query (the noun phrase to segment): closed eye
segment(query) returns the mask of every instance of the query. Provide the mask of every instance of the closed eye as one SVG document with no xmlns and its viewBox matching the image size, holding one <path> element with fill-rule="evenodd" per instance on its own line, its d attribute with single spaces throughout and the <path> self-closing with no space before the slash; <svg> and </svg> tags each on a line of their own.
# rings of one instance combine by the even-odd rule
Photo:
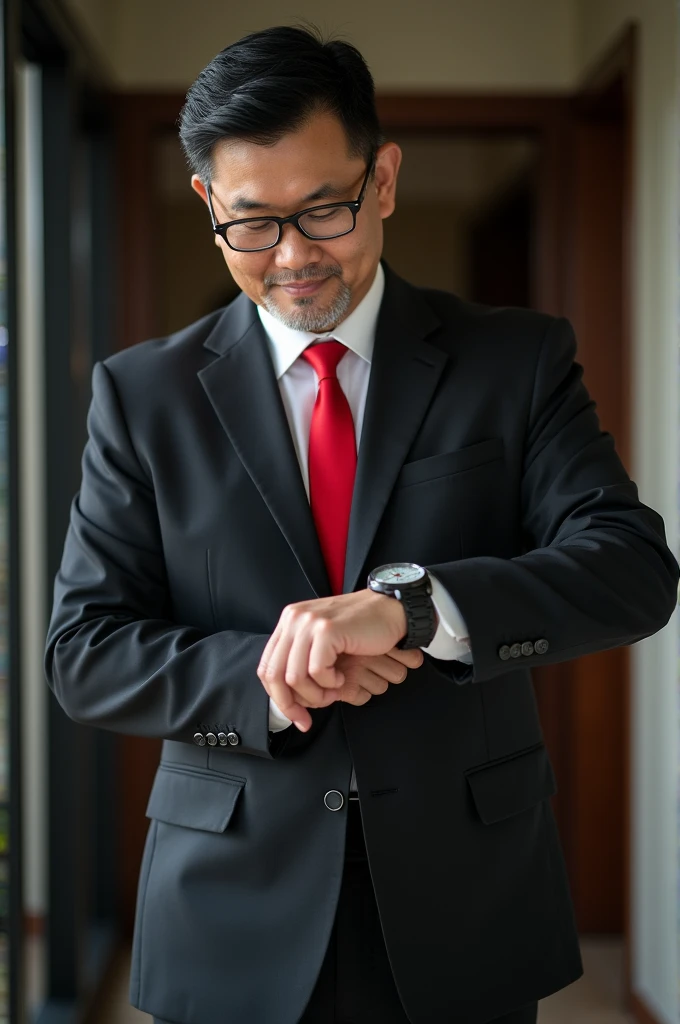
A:
<svg viewBox="0 0 680 1024">
<path fill-rule="evenodd" d="M 344 206 L 335 208 L 323 210 L 317 213 L 310 212 L 305 215 L 305 218 L 311 221 L 320 222 L 328 221 L 337 217 L 345 213 L 346 209 Z"/>
</svg>

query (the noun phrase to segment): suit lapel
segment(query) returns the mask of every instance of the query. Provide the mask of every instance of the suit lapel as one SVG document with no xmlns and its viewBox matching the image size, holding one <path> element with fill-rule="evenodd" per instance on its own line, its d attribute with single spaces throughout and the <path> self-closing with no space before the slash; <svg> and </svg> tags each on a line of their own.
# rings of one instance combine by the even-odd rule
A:
<svg viewBox="0 0 680 1024">
<path fill-rule="evenodd" d="M 225 432 L 296 557 L 314 592 L 319 596 L 330 596 L 330 585 L 267 342 L 255 305 L 243 293 L 227 309 L 203 345 L 219 356 L 197 374 Z M 378 322 L 362 430 L 349 528 L 344 583 L 345 593 L 355 589 L 395 482 L 429 406 L 448 357 L 445 353 L 423 339 L 441 324 L 420 293 L 386 268 L 386 287 Z"/>
<path fill-rule="evenodd" d="M 330 595 L 330 585 L 279 388 L 275 375 L 266 337 L 254 304 L 242 295 L 229 306 L 203 345 L 220 356 L 201 370 L 198 376 L 224 430 L 296 557 L 314 592 L 319 596 Z"/>
<path fill-rule="evenodd" d="M 417 290 L 386 269 L 386 288 L 378 322 L 358 457 L 347 548 L 344 583 L 344 592 L 352 592 L 358 584 L 365 585 L 359 578 L 396 479 L 429 406 L 449 356 L 423 339 L 441 323 Z M 408 559 L 408 551 L 400 556 Z"/>
</svg>

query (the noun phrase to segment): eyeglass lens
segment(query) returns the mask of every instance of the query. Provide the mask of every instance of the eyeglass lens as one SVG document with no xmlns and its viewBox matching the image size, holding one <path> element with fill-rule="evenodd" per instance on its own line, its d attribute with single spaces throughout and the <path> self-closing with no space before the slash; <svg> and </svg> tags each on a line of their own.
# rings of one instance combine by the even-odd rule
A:
<svg viewBox="0 0 680 1024">
<path fill-rule="evenodd" d="M 338 236 L 352 230 L 354 223 L 354 217 L 352 212 L 346 205 L 313 212 L 305 213 L 298 221 L 304 233 L 314 238 L 324 239 Z M 227 241 L 236 248 L 245 250 L 262 248 L 273 244 L 278 238 L 279 226 L 276 221 L 263 219 L 230 225 L 227 229 Z"/>
</svg>

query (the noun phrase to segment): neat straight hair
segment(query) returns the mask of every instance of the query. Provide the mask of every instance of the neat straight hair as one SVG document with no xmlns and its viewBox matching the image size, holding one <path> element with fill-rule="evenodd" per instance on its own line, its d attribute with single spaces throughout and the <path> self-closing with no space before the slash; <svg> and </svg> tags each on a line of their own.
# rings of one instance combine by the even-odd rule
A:
<svg viewBox="0 0 680 1024">
<path fill-rule="evenodd" d="M 327 112 L 337 116 L 346 132 L 350 157 L 362 156 L 369 162 L 382 140 L 375 103 L 374 83 L 367 64 L 357 49 L 349 43 L 336 40 L 325 41 L 313 27 L 276 26 L 250 34 L 222 50 L 203 70 L 188 91 L 179 120 L 179 137 L 190 167 L 206 187 L 212 178 L 212 158 L 215 145 L 222 139 L 238 139 L 271 146 L 285 135 L 302 128 L 310 116 L 317 112 Z"/>
</svg>

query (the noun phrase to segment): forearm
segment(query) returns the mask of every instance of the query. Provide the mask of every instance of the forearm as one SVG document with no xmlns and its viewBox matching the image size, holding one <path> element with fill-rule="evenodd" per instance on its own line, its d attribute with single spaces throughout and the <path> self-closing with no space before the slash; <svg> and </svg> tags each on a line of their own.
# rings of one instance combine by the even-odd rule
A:
<svg viewBox="0 0 680 1024">
<path fill-rule="evenodd" d="M 667 622 L 674 608 L 678 569 L 664 542 L 659 516 L 643 506 L 638 518 L 639 533 L 610 526 L 590 529 L 562 543 L 509 559 L 477 557 L 431 567 L 457 603 L 469 630 L 473 666 L 465 666 L 458 662 L 438 662 L 438 667 L 462 683 L 490 679 L 511 669 L 553 663 L 635 642 L 654 633 Z M 546 639 L 547 651 L 509 660 L 504 647 Z"/>
<path fill-rule="evenodd" d="M 107 616 L 66 626 L 57 605 L 48 637 L 45 661 L 47 681 L 65 712 L 78 722 L 123 733 L 193 742 L 194 733 L 235 733 L 240 740 L 233 750 L 268 757 L 268 698 L 255 672 L 268 636 L 235 631 L 203 635 L 197 630 L 154 619 L 121 622 L 120 616 Z"/>
<path fill-rule="evenodd" d="M 612 437 L 601 431 L 593 403 L 581 381 L 582 369 L 574 360 L 576 345 L 571 325 L 565 320 L 553 320 L 546 331 L 537 359 L 532 400 L 527 423 L 521 492 L 523 552 L 508 558 L 479 556 L 427 567 L 437 576 L 458 607 L 469 632 L 473 666 L 437 661 L 438 667 L 461 682 L 486 680 L 516 667 L 546 664 L 638 641 L 658 631 L 669 619 L 675 606 L 679 567 L 667 546 L 661 517 L 641 502 L 616 453 Z M 525 644 L 525 651 L 540 638 L 548 643 L 539 645 L 540 653 L 521 653 L 518 661 L 508 657 L 507 647 Z"/>
</svg>

